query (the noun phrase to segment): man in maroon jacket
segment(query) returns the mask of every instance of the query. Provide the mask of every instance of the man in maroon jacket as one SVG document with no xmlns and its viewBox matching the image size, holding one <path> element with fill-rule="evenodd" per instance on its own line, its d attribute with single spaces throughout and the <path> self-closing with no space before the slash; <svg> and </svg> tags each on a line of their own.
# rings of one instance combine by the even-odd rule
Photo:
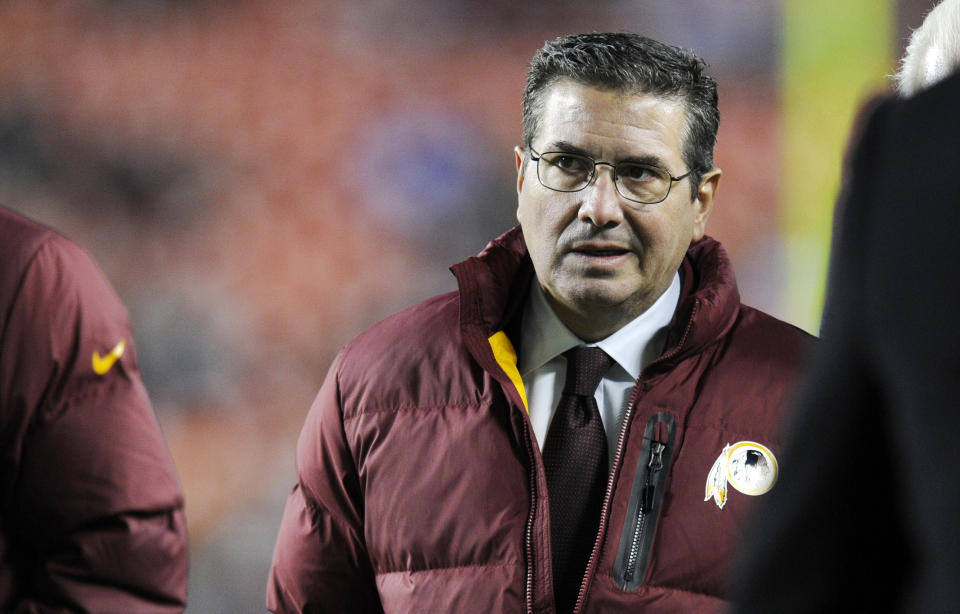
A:
<svg viewBox="0 0 960 614">
<path fill-rule="evenodd" d="M 390 613 L 524 613 L 711 612 L 725 608 L 727 567 L 751 499 L 772 489 L 778 474 L 777 420 L 810 336 L 741 303 L 727 253 L 704 232 L 721 174 L 712 161 L 718 122 L 716 85 L 699 58 L 684 50 L 631 34 L 588 34 L 550 40 L 532 59 L 524 100 L 523 145 L 516 149 L 519 226 L 496 239 L 479 255 L 453 267 L 460 291 L 425 301 L 372 327 L 340 351 L 306 420 L 297 449 L 298 482 L 290 496 L 277 540 L 266 603 L 275 612 Z"/>
<path fill-rule="evenodd" d="M 87 253 L 69 239 L 0 206 L 0 431 L 2 508 L 0 540 L 0 611 L 20 613 L 86 612 L 107 613 L 172 613 L 184 610 L 187 575 L 187 547 L 182 495 L 175 471 L 141 380 L 127 315 L 117 296 Z"/>
</svg>

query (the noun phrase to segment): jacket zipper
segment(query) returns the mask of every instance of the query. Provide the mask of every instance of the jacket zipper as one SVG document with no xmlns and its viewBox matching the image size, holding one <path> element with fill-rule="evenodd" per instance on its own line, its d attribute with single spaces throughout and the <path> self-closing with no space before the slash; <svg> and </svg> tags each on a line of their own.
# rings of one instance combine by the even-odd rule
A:
<svg viewBox="0 0 960 614">
<path fill-rule="evenodd" d="M 601 510 L 601 518 L 600 529 L 592 550 L 574 608 L 573 614 L 580 613 L 588 586 L 596 567 L 601 537 L 605 532 L 616 474 L 620 471 L 621 459 L 627 432 L 630 426 L 633 410 L 638 403 L 641 392 L 643 372 L 635 385 L 634 392 L 625 410 L 618 438 L 617 445 L 605 495 Z M 686 327 L 674 349 L 653 361 L 645 370 L 649 369 L 653 365 L 670 359 L 682 349 L 691 330 L 694 319 L 700 307 L 700 299 L 695 299 Z"/>
<path fill-rule="evenodd" d="M 525 530 L 525 554 L 527 559 L 526 572 L 526 614 L 533 614 L 534 609 L 533 602 L 534 565 L 533 556 L 533 526 L 535 521 L 537 501 L 536 482 L 536 464 L 531 439 L 530 426 L 525 419 L 524 426 L 525 443 L 530 461 L 530 498 L 531 503 Z"/>
<path fill-rule="evenodd" d="M 636 571 L 636 566 L 640 551 L 640 547 L 646 524 L 645 520 L 652 510 L 659 476 L 663 468 L 663 454 L 665 446 L 662 442 L 652 441 L 646 479 L 639 498 L 639 513 L 633 537 L 628 552 L 625 568 L 625 578 L 633 578 Z"/>
<path fill-rule="evenodd" d="M 631 488 L 626 518 L 621 536 L 613 571 L 614 580 L 622 590 L 634 590 L 642 584 L 645 577 L 664 495 L 667 476 L 672 456 L 676 430 L 676 421 L 669 413 L 661 412 L 652 416 L 644 431 L 641 459 L 638 463 Z"/>
</svg>

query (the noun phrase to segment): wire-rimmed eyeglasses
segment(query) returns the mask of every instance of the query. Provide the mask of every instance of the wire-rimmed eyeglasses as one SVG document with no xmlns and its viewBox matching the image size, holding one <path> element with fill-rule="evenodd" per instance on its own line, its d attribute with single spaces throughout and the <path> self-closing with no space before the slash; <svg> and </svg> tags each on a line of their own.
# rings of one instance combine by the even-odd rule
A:
<svg viewBox="0 0 960 614">
<path fill-rule="evenodd" d="M 692 173 L 692 169 L 678 177 L 674 177 L 666 170 L 656 166 L 633 162 L 623 162 L 616 164 L 605 162 L 598 162 L 589 156 L 561 151 L 540 153 L 530 147 L 531 158 L 537 165 L 537 173 L 540 183 L 549 189 L 561 192 L 576 192 L 584 189 L 591 184 L 596 174 L 596 166 L 601 165 L 611 166 L 617 191 L 624 199 L 641 204 L 657 204 L 666 199 L 674 183 L 682 180 Z"/>
</svg>

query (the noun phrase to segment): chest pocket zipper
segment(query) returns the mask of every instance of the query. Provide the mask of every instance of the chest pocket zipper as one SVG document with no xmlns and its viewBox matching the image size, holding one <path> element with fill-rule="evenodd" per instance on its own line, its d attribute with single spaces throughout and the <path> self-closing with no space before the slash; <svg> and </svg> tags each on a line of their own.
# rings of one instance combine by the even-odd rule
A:
<svg viewBox="0 0 960 614">
<path fill-rule="evenodd" d="M 672 457 L 675 435 L 675 420 L 669 413 L 659 413 L 654 415 L 646 425 L 640 457 L 634 477 L 626 519 L 614 568 L 613 576 L 622 590 L 634 590 L 642 584 L 645 577 L 665 491 L 666 479 Z"/>
</svg>

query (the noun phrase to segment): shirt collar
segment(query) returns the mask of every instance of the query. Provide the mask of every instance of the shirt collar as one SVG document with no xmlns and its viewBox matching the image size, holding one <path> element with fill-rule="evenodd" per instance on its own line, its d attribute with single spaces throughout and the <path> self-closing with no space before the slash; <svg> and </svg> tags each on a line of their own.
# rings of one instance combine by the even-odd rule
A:
<svg viewBox="0 0 960 614">
<path fill-rule="evenodd" d="M 635 381 L 639 376 L 643 367 L 659 356 L 663 348 L 666 328 L 672 320 L 681 292 L 679 274 L 675 274 L 672 283 L 649 309 L 606 338 L 590 345 L 600 347 L 624 369 Z M 585 343 L 563 324 L 550 306 L 535 277 L 523 313 L 518 367 L 521 375 L 525 376 L 571 348 Z"/>
</svg>

